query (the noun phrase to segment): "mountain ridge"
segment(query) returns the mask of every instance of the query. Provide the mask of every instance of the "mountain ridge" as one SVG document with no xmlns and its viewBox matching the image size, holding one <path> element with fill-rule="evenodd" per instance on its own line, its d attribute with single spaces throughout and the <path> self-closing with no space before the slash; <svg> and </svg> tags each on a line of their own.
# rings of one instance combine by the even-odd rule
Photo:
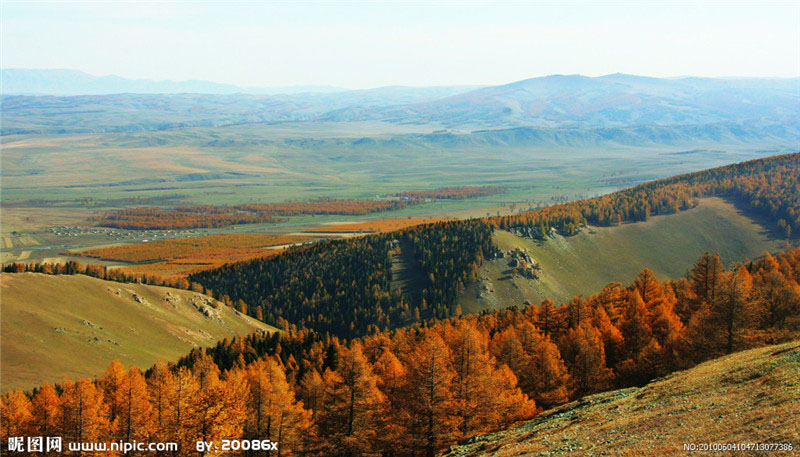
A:
<svg viewBox="0 0 800 457">
<path fill-rule="evenodd" d="M 98 76 L 72 69 L 42 69 L 6 68 L 1 70 L 3 79 L 3 93 L 17 95 L 107 95 L 125 93 L 139 93 L 148 94 L 171 93 L 241 94 L 288 94 L 312 92 L 320 93 L 346 91 L 347 89 L 324 85 L 263 88 L 245 87 L 231 84 L 200 80 L 155 80 L 144 78 L 127 78 L 115 75 Z"/>
</svg>

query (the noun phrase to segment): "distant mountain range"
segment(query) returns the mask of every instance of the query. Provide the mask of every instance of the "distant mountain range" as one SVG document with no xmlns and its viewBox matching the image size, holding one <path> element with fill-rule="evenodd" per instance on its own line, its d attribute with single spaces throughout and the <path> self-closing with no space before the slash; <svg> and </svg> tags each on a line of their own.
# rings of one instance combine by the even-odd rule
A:
<svg viewBox="0 0 800 457">
<path fill-rule="evenodd" d="M 784 79 L 721 79 L 689 77 L 672 79 L 654 78 L 620 74 L 592 78 L 579 75 L 558 75 L 529 79 L 504 85 L 481 88 L 441 99 L 402 106 L 371 108 L 344 117 L 339 113 L 331 113 L 327 117 L 333 119 L 363 120 L 368 119 L 401 122 L 412 120 L 443 123 L 452 126 L 466 125 L 562 127 L 613 127 L 655 125 L 671 125 L 739 121 L 746 119 L 781 121 L 794 121 L 800 118 L 800 78 Z"/>
<path fill-rule="evenodd" d="M 32 69 L 2 69 L 0 73 L 2 95 L 60 96 L 147 94 L 259 95 L 278 96 L 283 95 L 302 96 L 313 95 L 320 104 L 331 103 L 331 99 L 340 100 L 339 103 L 374 106 L 423 102 L 453 95 L 473 89 L 478 86 L 417 87 L 393 86 L 362 90 L 352 90 L 325 85 L 309 86 L 295 86 L 264 88 L 241 87 L 235 85 L 197 80 L 179 81 L 140 79 L 129 79 L 117 76 L 94 76 L 80 71 L 55 69 L 36 70 Z"/>
<path fill-rule="evenodd" d="M 295 86 L 279 88 L 245 88 L 233 85 L 199 80 L 179 81 L 140 79 L 129 79 L 117 76 L 95 76 L 77 70 L 61 69 L 2 69 L 0 73 L 2 80 L 2 91 L 4 95 L 101 95 L 126 93 L 137 94 L 165 94 L 188 93 L 215 94 L 287 94 L 313 92 L 317 93 L 340 92 L 346 90 L 331 86 Z"/>
<path fill-rule="evenodd" d="M 416 131 L 433 133 L 444 128 L 461 134 L 475 132 L 469 141 L 525 142 L 602 141 L 605 136 L 624 138 L 626 143 L 671 141 L 669 137 L 713 139 L 714 135 L 741 137 L 775 136 L 794 140 L 800 126 L 800 78 L 656 78 L 622 74 L 593 77 L 577 75 L 557 75 L 528 79 L 504 85 L 481 87 L 410 87 L 394 86 L 363 90 L 346 90 L 323 86 L 276 89 L 245 89 L 230 85 L 199 81 L 176 82 L 126 79 L 114 76 L 96 77 L 72 70 L 2 70 L 2 107 L 4 115 L 2 134 L 27 133 L 91 133 L 164 130 L 185 127 L 280 122 L 375 123 L 414 126 Z M 34 96 L 20 94 L 62 94 Z M 447 142 L 455 139 L 441 136 Z"/>
</svg>

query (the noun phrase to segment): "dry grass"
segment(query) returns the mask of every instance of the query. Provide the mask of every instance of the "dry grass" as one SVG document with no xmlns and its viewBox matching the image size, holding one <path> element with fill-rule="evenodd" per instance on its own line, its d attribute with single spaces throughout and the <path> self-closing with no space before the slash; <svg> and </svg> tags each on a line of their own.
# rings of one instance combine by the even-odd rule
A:
<svg viewBox="0 0 800 457">
<path fill-rule="evenodd" d="M 190 257 L 222 254 L 237 250 L 267 247 L 271 246 L 291 244 L 309 240 L 309 237 L 301 237 L 282 235 L 252 234 L 220 234 L 214 235 L 180 238 L 100 248 L 81 252 L 82 256 L 131 262 L 142 262 L 175 259 Z"/>
<path fill-rule="evenodd" d="M 15 388 L 31 388 L 46 382 L 58 381 L 62 375 L 77 377 L 91 377 L 101 375 L 111 361 L 118 358 L 125 366 L 132 364 L 145 370 L 158 359 L 173 361 L 193 348 L 211 346 L 221 339 L 250 333 L 258 329 L 275 330 L 265 324 L 243 315 L 226 306 L 217 304 L 211 299 L 195 292 L 138 284 L 122 284 L 79 275 L 46 275 L 30 273 L 0 275 L 0 300 L 4 317 L 0 322 L 2 361 L 0 383 L 3 391 Z M 199 312 L 206 309 L 212 311 L 207 315 Z"/>
<path fill-rule="evenodd" d="M 83 256 L 108 260 L 141 263 L 137 265 L 122 267 L 128 273 L 184 277 L 193 272 L 217 267 L 227 263 L 274 255 L 286 247 L 314 239 L 306 236 L 252 234 L 222 234 L 207 236 L 183 238 L 153 242 L 109 247 L 84 251 L 79 254 Z"/>
<path fill-rule="evenodd" d="M 475 438 L 468 444 L 453 447 L 448 456 L 478 456 L 545 455 L 554 456 L 687 455 L 683 443 L 791 443 L 795 452 L 769 452 L 776 455 L 795 455 L 800 444 L 797 421 L 800 416 L 800 340 L 789 343 L 746 351 L 704 363 L 692 369 L 675 373 L 641 388 L 632 388 L 597 394 L 543 413 L 535 419 L 513 429 Z M 717 452 L 713 455 L 765 455 L 765 452 Z"/>
<path fill-rule="evenodd" d="M 86 224 L 86 220 L 93 214 L 93 211 L 87 209 L 43 208 L 2 208 L 0 211 L 0 219 L 2 219 L 2 233 L 4 237 L 8 237 L 12 231 L 20 231 L 33 232 L 42 230 L 48 227 L 65 225 L 66 226 L 81 226 Z"/>
</svg>

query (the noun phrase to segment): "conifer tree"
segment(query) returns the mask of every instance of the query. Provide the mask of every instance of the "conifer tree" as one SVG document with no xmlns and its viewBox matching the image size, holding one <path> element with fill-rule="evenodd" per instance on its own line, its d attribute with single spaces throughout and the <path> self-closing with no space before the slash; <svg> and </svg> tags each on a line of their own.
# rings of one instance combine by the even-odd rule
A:
<svg viewBox="0 0 800 457">
<path fill-rule="evenodd" d="M 93 441 L 98 441 L 112 430 L 109 423 L 109 409 L 103 400 L 103 393 L 88 379 L 84 378 L 74 382 L 66 380 L 60 385 L 63 392 L 60 397 L 61 413 L 62 422 L 61 427 L 62 433 L 66 441 L 80 442 Z"/>
<path fill-rule="evenodd" d="M 305 409 L 302 404 L 296 401 L 294 391 L 287 381 L 284 371 L 275 359 L 268 357 L 251 363 L 244 374 L 247 392 L 245 396 L 246 400 L 245 436 L 261 440 L 268 439 L 279 444 L 279 455 L 293 455 L 303 450 L 307 443 L 311 426 L 311 412 Z"/>
<path fill-rule="evenodd" d="M 666 300 L 666 296 L 660 281 L 656 278 L 654 273 L 648 268 L 644 268 L 634 280 L 634 287 L 639 293 L 641 298 L 645 305 L 649 317 L 651 312 L 664 301 Z"/>
<path fill-rule="evenodd" d="M 20 437 L 31 436 L 31 432 L 34 428 L 35 420 L 32 409 L 33 407 L 27 396 L 21 390 L 17 389 L 2 395 L 0 398 L 0 418 L 2 418 L 2 427 L 0 427 L 0 445 L 6 452 L 9 441 L 9 437 Z"/>
<path fill-rule="evenodd" d="M 718 254 L 713 254 L 706 252 L 697 262 L 691 271 L 689 276 L 692 290 L 698 301 L 694 307 L 695 311 L 699 306 L 699 302 L 713 303 L 717 295 L 720 277 L 723 272 L 723 266 Z"/>
<path fill-rule="evenodd" d="M 755 278 L 758 285 L 758 294 L 757 299 L 763 308 L 763 321 L 765 326 L 780 329 L 785 327 L 787 318 L 792 315 L 797 315 L 800 310 L 800 288 L 796 287 L 792 287 L 779 271 L 762 268 L 756 273 Z"/>
<path fill-rule="evenodd" d="M 316 422 L 316 413 L 321 409 L 325 391 L 325 385 L 322 377 L 317 370 L 312 368 L 303 375 L 297 389 L 298 397 L 303 403 L 304 407 L 308 408 L 312 414 L 312 421 Z"/>
<path fill-rule="evenodd" d="M 508 392 L 489 387 L 495 385 L 495 362 L 488 352 L 487 337 L 481 334 L 471 325 L 465 321 L 460 321 L 448 339 L 452 350 L 455 375 L 453 382 L 454 411 L 459 421 L 459 431 L 462 438 L 472 435 L 496 425 L 499 421 L 498 410 L 500 398 Z M 516 378 L 513 378 L 513 389 L 516 389 Z M 507 387 L 498 385 L 495 387 Z"/>
<path fill-rule="evenodd" d="M 102 390 L 104 401 L 107 407 L 108 419 L 107 417 L 109 427 L 114 433 L 115 440 L 123 439 L 119 428 L 118 420 L 122 408 L 121 403 L 123 395 L 123 387 L 126 381 L 127 375 L 125 368 L 120 361 L 115 359 L 106 370 L 99 384 Z"/>
<path fill-rule="evenodd" d="M 385 348 L 375 362 L 373 366 L 373 370 L 377 377 L 377 386 L 387 398 L 387 413 L 379 418 L 379 431 L 378 436 L 379 446 L 385 455 L 392 455 L 397 443 L 401 442 L 407 434 L 405 426 L 408 422 L 404 393 L 407 381 L 407 371 L 405 367 L 389 348 Z"/>
<path fill-rule="evenodd" d="M 606 307 L 600 302 L 593 310 L 592 325 L 595 326 L 600 333 L 603 343 L 605 351 L 607 364 L 612 367 L 617 365 L 625 354 L 624 338 L 621 332 L 611 320 L 606 311 Z M 622 319 L 618 319 L 618 323 L 622 324 Z"/>
<path fill-rule="evenodd" d="M 424 452 L 425 457 L 432 457 L 447 443 L 451 441 L 458 421 L 453 414 L 453 381 L 455 374 L 452 365 L 452 352 L 437 333 L 429 331 L 416 346 L 410 357 L 408 367 L 409 390 L 407 400 L 410 422 L 409 427 L 411 442 Z"/>
<path fill-rule="evenodd" d="M 366 454 L 374 451 L 374 439 L 380 415 L 385 414 L 386 398 L 377 388 L 377 379 L 363 353 L 360 343 L 356 342 L 341 355 L 336 375 L 327 378 L 324 405 L 318 420 L 321 436 L 329 448 L 329 454 L 356 455 Z"/>
<path fill-rule="evenodd" d="M 198 421 L 196 403 L 200 393 L 199 383 L 187 367 L 180 367 L 173 375 L 166 378 L 166 395 L 168 408 L 166 414 L 164 434 L 169 441 L 178 443 L 180 449 L 192 449 L 192 445 L 198 440 L 195 430 Z"/>
<path fill-rule="evenodd" d="M 490 350 L 499 362 L 508 366 L 518 377 L 523 390 L 531 395 L 532 391 L 528 385 L 529 379 L 525 372 L 527 368 L 527 358 L 516 330 L 514 326 L 510 326 L 494 334 L 491 341 Z"/>
<path fill-rule="evenodd" d="M 692 315 L 686 327 L 686 348 L 683 358 L 690 364 L 699 363 L 699 362 L 721 354 L 718 341 L 719 327 L 713 321 L 713 315 L 711 305 L 702 301 L 699 307 Z"/>
<path fill-rule="evenodd" d="M 725 353 L 729 354 L 734 351 L 734 346 L 739 342 L 741 333 L 746 329 L 748 321 L 752 321 L 753 314 L 750 306 L 753 283 L 752 278 L 746 268 L 740 266 L 736 271 L 723 276 L 720 292 L 712 310 L 715 319 L 723 330 L 723 341 Z"/>
<path fill-rule="evenodd" d="M 548 299 L 544 299 L 538 308 L 537 319 L 537 324 L 546 337 L 554 334 L 559 335 L 562 327 L 559 317 L 561 317 L 556 313 L 554 301 Z"/>
<path fill-rule="evenodd" d="M 587 322 L 579 327 L 569 330 L 560 341 L 559 347 L 569 370 L 572 383 L 573 391 L 579 396 L 601 391 L 609 386 L 613 378 L 613 373 L 606 365 L 604 348 L 598 331 Z"/>
<path fill-rule="evenodd" d="M 152 419 L 151 415 L 152 407 L 149 401 L 148 386 L 141 372 L 136 367 L 131 367 L 128 372 L 120 391 L 117 396 L 119 409 L 118 422 L 118 435 L 125 442 L 144 441 L 152 433 Z"/>
<path fill-rule="evenodd" d="M 634 289 L 629 294 L 629 301 L 620 327 L 625 343 L 626 356 L 634 360 L 644 347 L 648 345 L 653 337 L 652 331 L 648 324 L 648 312 L 640 294 L 638 289 Z"/>
<path fill-rule="evenodd" d="M 60 422 L 60 400 L 56 391 L 52 384 L 46 382 L 38 391 L 32 400 L 33 426 L 34 431 L 40 436 L 54 436 L 60 432 L 58 426 Z"/>
<path fill-rule="evenodd" d="M 685 348 L 685 337 L 686 327 L 678 316 L 674 311 L 676 299 L 674 294 L 671 289 L 667 289 L 667 299 L 657 306 L 651 314 L 651 320 L 650 325 L 654 337 L 662 349 L 662 363 L 665 370 L 673 370 L 685 367 L 686 364 L 681 355 Z"/>
<path fill-rule="evenodd" d="M 218 375 L 219 370 L 207 355 L 200 360 L 200 366 L 194 370 L 199 388 L 198 397 L 194 399 L 194 420 L 188 424 L 197 441 L 218 441 L 222 439 L 240 439 L 246 414 L 245 405 L 245 384 L 238 372 L 229 372 L 225 380 L 220 379 Z"/>
<path fill-rule="evenodd" d="M 163 361 L 159 360 L 154 366 L 151 374 L 147 381 L 149 398 L 152 408 L 152 426 L 153 436 L 161 440 L 165 439 L 164 434 L 168 423 L 169 411 L 171 406 L 169 403 L 170 387 L 174 385 L 175 380 L 172 373 Z"/>
<path fill-rule="evenodd" d="M 531 380 L 529 394 L 540 407 L 546 408 L 568 402 L 569 376 L 567 368 L 556 345 L 548 337 L 544 337 L 530 352 L 527 372 L 525 376 L 529 376 Z"/>
</svg>

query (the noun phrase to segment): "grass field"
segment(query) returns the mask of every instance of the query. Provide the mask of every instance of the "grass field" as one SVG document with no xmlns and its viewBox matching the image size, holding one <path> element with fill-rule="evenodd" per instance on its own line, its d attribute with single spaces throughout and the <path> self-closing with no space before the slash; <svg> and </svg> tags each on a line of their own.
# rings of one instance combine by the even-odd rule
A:
<svg viewBox="0 0 800 457">
<path fill-rule="evenodd" d="M 516 212 L 534 207 L 607 193 L 645 181 L 777 153 L 786 150 L 781 144 L 722 144 L 693 141 L 691 148 L 679 142 L 635 147 L 625 144 L 532 144 L 484 141 L 464 130 L 461 142 L 439 141 L 449 136 L 426 135 L 442 127 L 437 125 L 399 126 L 376 122 L 351 123 L 283 122 L 213 127 L 178 127 L 159 131 L 94 134 L 39 134 L 7 135 L 0 138 L 3 151 L 0 212 L 2 236 L 9 238 L 12 248 L 4 241 L 0 259 L 5 263 L 15 260 L 35 240 L 39 246 L 30 253 L 30 262 L 60 256 L 68 250 L 106 244 L 116 239 L 103 234 L 50 234 L 52 227 L 89 228 L 89 218 L 97 218 L 111 210 L 141 206 L 210 205 L 238 205 L 308 201 L 319 198 L 376 200 L 377 196 L 455 186 L 503 186 L 503 193 L 471 199 L 431 201 L 375 216 L 292 216 L 278 223 L 246 225 L 248 233 L 295 233 L 333 222 L 360 222 L 381 219 L 435 219 L 479 217 Z M 236 232 L 232 228 L 205 230 L 203 234 Z M 143 231 L 137 239 L 149 238 Z"/>
<path fill-rule="evenodd" d="M 368 233 L 389 232 L 424 224 L 436 222 L 438 219 L 387 219 L 383 220 L 369 221 L 354 223 L 329 224 L 312 229 L 306 230 L 306 232 L 311 233 Z"/>
<path fill-rule="evenodd" d="M 796 425 L 800 413 L 800 341 L 790 343 L 745 351 L 704 363 L 689 370 L 674 373 L 640 388 L 632 388 L 596 394 L 545 412 L 531 421 L 512 429 L 474 438 L 467 444 L 453 447 L 445 456 L 458 457 L 489 455 L 500 457 L 527 455 L 568 456 L 602 455 L 611 456 L 676 456 L 693 454 L 684 450 L 683 443 L 790 443 L 794 451 L 772 452 L 697 452 L 698 455 L 795 455 L 800 444 L 800 431 Z"/>
<path fill-rule="evenodd" d="M 674 279 L 683 275 L 705 251 L 718 252 L 725 264 L 758 256 L 765 250 L 777 251 L 785 244 L 774 234 L 727 202 L 719 198 L 702 199 L 697 208 L 671 215 L 652 217 L 647 222 L 627 224 L 616 227 L 589 227 L 572 237 L 554 236 L 543 242 L 522 238 L 501 230 L 495 231 L 495 244 L 504 251 L 517 248 L 527 249 L 532 258 L 542 266 L 540 280 L 511 277 L 507 259 L 498 259 L 484 262 L 479 274 L 485 281 L 468 286 L 460 299 L 464 312 L 470 312 L 523 304 L 526 300 L 537 304 L 546 297 L 561 302 L 568 301 L 572 296 L 591 294 L 612 281 L 631 282 L 642 269 L 650 267 L 660 279 Z"/>
<path fill-rule="evenodd" d="M 111 282 L 85 276 L 54 276 L 30 273 L 0 275 L 0 296 L 2 311 L 0 350 L 3 368 L 0 377 L 3 391 L 16 388 L 31 388 L 46 382 L 58 381 L 63 374 L 74 378 L 101 375 L 113 359 L 145 369 L 159 359 L 174 360 L 196 347 L 212 346 L 219 340 L 259 330 L 275 330 L 224 305 L 214 307 L 210 298 L 193 292 L 161 287 Z M 198 309 L 208 310 L 208 317 Z"/>
<path fill-rule="evenodd" d="M 116 133 L 85 135 L 8 135 L 1 138 L 3 150 L 3 201 L 44 200 L 71 201 L 70 207 L 92 209 L 102 200 L 136 197 L 181 196 L 183 204 L 236 204 L 305 201 L 320 197 L 343 198 L 369 198 L 390 193 L 431 190 L 445 186 L 504 186 L 507 192 L 478 199 L 482 207 L 514 202 L 547 201 L 553 198 L 591 196 L 650 179 L 724 164 L 777 152 L 762 151 L 753 145 L 719 145 L 689 154 L 676 154 L 686 150 L 685 145 L 636 147 L 622 145 L 598 146 L 516 146 L 512 144 L 435 143 L 374 123 L 352 125 L 340 132 L 321 122 L 218 127 L 190 127 L 154 132 Z M 444 202 L 452 209 L 475 208 L 473 202 Z"/>
</svg>

